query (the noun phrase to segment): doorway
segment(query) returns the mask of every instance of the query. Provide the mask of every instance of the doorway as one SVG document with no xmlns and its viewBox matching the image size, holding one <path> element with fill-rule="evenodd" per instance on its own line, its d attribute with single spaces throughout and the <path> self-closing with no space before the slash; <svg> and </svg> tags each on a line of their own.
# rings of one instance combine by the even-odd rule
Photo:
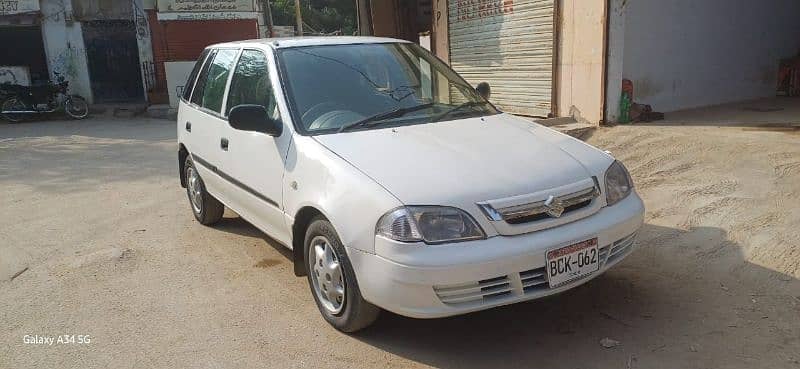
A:
<svg viewBox="0 0 800 369">
<path fill-rule="evenodd" d="M 0 26 L 0 45 L 13 45 L 13 52 L 0 52 L 0 83 L 4 82 L 24 85 L 46 83 L 49 77 L 41 30 L 39 25 L 27 25 L 23 26 Z"/>
<path fill-rule="evenodd" d="M 83 22 L 83 34 L 91 83 L 92 92 L 95 102 L 138 102 L 144 100 L 143 88 L 135 25 L 133 21 L 127 20 L 102 20 L 102 21 Z"/>
</svg>

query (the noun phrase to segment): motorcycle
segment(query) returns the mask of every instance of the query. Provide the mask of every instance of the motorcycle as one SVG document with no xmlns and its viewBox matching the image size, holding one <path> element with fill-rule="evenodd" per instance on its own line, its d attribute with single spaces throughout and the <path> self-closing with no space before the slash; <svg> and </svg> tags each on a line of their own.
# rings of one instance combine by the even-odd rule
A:
<svg viewBox="0 0 800 369">
<path fill-rule="evenodd" d="M 49 82 L 41 85 L 26 86 L 11 84 L 0 84 L 0 96 L 5 96 L 0 108 L 0 116 L 10 122 L 19 122 L 28 117 L 35 115 L 56 112 L 62 110 L 72 119 L 85 119 L 89 113 L 89 105 L 82 96 L 68 94 L 68 81 L 57 75 L 58 83 Z"/>
</svg>

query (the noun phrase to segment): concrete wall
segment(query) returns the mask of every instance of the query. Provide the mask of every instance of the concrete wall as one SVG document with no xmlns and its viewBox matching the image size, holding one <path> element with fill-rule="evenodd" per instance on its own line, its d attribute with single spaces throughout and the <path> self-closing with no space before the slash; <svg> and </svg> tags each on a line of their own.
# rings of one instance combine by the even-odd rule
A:
<svg viewBox="0 0 800 369">
<path fill-rule="evenodd" d="M 128 20 L 132 18 L 133 14 L 133 9 L 130 5 L 130 1 L 126 0 L 122 1 L 118 0 L 72 0 L 73 17 L 77 20 L 81 21 L 100 20 L 108 20 L 115 19 Z"/>
<path fill-rule="evenodd" d="M 17 85 L 30 86 L 31 84 L 31 80 L 30 71 L 28 66 L 8 66 L 0 65 L 0 84 L 4 83 L 17 84 Z"/>
<path fill-rule="evenodd" d="M 132 0 L 133 17 L 136 29 L 137 44 L 139 55 L 140 65 L 148 64 L 149 65 L 154 62 L 154 58 L 149 24 L 147 15 L 145 9 L 153 9 L 155 2 L 151 0 Z M 145 72 L 145 68 L 141 68 L 141 73 L 142 85 L 144 90 L 143 95 L 148 102 L 150 100 L 147 92 L 148 88 L 148 84 L 155 84 L 155 76 L 148 76 Z"/>
<path fill-rule="evenodd" d="M 606 63 L 606 83 L 605 106 L 605 120 L 608 122 L 618 122 L 620 110 L 619 108 L 621 97 L 621 87 L 623 76 L 623 70 L 625 39 L 625 8 L 629 0 L 609 0 L 608 19 L 608 41 Z"/>
<path fill-rule="evenodd" d="M 800 49 L 800 0 L 765 0 L 761 1 L 743 0 L 612 0 L 612 29 L 611 51 L 620 54 L 619 41 L 623 40 L 621 76 L 634 82 L 635 102 L 651 104 L 655 110 L 667 112 L 687 108 L 725 103 L 775 95 L 777 71 L 779 59 L 796 55 Z M 609 94 L 620 95 L 620 74 L 611 68 L 609 75 Z M 614 108 L 612 99 L 609 95 L 608 108 Z M 620 18 L 624 19 L 624 25 L 619 24 Z"/>
<path fill-rule="evenodd" d="M 94 100 L 91 90 L 91 85 L 86 52 L 81 24 L 75 17 L 75 12 L 73 8 L 73 1 L 67 0 L 41 0 L 43 42 L 51 79 L 55 81 L 57 72 L 70 82 L 70 93 L 84 96 L 91 104 Z M 89 1 L 81 0 L 82 17 L 89 19 L 116 19 L 122 17 L 129 19 L 132 13 L 135 23 L 140 62 L 153 61 L 153 56 L 151 38 L 149 27 L 144 9 L 154 4 L 152 0 L 134 0 L 130 2 Z M 103 11 L 88 11 L 93 9 L 106 9 Z M 145 81 L 145 76 L 143 71 L 141 80 Z M 146 92 L 146 82 L 143 87 Z M 112 4 L 107 6 L 102 4 Z"/>
<path fill-rule="evenodd" d="M 572 116 L 582 122 L 597 124 L 603 119 L 603 112 L 605 17 L 606 8 L 604 0 L 563 0 L 559 2 L 560 8 L 556 81 L 557 117 Z"/>
<path fill-rule="evenodd" d="M 89 102 L 93 101 L 90 85 L 88 66 L 80 23 L 73 20 L 70 0 L 41 0 L 42 24 L 43 39 L 51 78 L 55 81 L 55 73 L 58 73 L 70 82 L 70 93 L 80 95 L 86 98 Z"/>
</svg>

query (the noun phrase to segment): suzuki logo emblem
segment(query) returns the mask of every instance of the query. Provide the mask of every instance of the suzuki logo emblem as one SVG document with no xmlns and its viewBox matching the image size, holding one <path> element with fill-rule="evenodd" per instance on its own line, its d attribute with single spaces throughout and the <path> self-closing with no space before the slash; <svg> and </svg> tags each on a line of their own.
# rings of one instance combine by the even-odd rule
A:
<svg viewBox="0 0 800 369">
<path fill-rule="evenodd" d="M 563 213 L 565 209 L 562 203 L 551 195 L 547 199 L 544 204 L 547 209 L 546 212 L 548 215 L 554 218 L 559 218 Z"/>
</svg>

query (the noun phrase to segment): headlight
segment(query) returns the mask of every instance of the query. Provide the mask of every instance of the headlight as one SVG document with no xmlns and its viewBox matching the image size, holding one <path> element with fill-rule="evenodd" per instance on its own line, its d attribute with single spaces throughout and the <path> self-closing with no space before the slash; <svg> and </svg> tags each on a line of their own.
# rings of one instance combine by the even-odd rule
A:
<svg viewBox="0 0 800 369">
<path fill-rule="evenodd" d="M 631 193 L 633 187 L 633 183 L 627 170 L 621 162 L 615 161 L 607 170 L 605 176 L 606 198 L 608 207 L 609 206 L 613 205 L 625 198 Z"/>
<path fill-rule="evenodd" d="M 429 206 L 407 206 L 394 209 L 381 217 L 376 226 L 376 234 L 395 240 L 403 242 L 414 242 L 423 241 L 430 244 L 465 241 L 485 238 L 485 233 L 470 215 L 462 210 L 451 207 Z"/>
</svg>

